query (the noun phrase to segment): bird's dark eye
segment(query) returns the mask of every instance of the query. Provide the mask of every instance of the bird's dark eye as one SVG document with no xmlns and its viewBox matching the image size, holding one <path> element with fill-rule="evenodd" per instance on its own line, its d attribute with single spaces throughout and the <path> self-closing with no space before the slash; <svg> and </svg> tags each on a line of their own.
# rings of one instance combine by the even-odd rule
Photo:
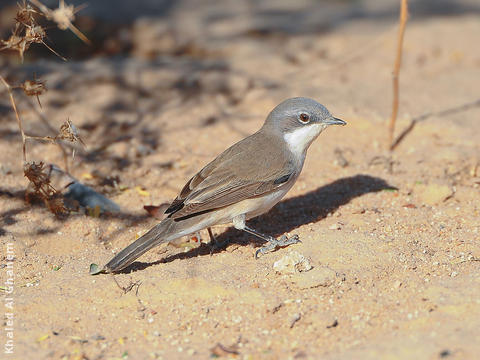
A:
<svg viewBox="0 0 480 360">
<path fill-rule="evenodd" d="M 307 123 L 310 121 L 310 117 L 309 115 L 305 113 L 301 113 L 299 116 L 299 118 L 301 122 L 306 124 Z"/>
</svg>

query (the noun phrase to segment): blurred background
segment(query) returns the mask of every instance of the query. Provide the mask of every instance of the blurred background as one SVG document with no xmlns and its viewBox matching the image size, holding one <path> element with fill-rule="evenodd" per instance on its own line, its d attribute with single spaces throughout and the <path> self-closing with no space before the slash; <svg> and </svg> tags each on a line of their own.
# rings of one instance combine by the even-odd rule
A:
<svg viewBox="0 0 480 360">
<path fill-rule="evenodd" d="M 282 38 L 339 31 L 343 28 L 359 22 L 375 24 L 379 28 L 397 23 L 399 11 L 399 0 L 302 0 L 298 1 L 278 0 L 242 1 L 186 0 L 171 1 L 163 0 L 137 0 L 134 5 L 129 0 L 80 1 L 72 0 L 67 3 L 80 8 L 75 23 L 92 42 L 93 46 L 85 47 L 70 33 L 63 34 L 57 29 L 48 29 L 50 39 L 70 60 L 101 55 L 130 55 L 150 58 L 160 55 L 201 55 L 197 52 L 205 51 L 204 56 L 241 39 L 256 39 L 264 43 L 278 42 Z M 425 22 L 436 17 L 457 17 L 479 15 L 480 5 L 476 0 L 410 0 L 410 22 Z M 1 4 L 0 27 L 3 37 L 10 33 L 17 8 L 17 1 L 3 0 Z M 58 7 L 59 0 L 46 0 L 42 3 L 52 9 Z M 32 49 L 37 56 L 40 51 Z"/>
</svg>

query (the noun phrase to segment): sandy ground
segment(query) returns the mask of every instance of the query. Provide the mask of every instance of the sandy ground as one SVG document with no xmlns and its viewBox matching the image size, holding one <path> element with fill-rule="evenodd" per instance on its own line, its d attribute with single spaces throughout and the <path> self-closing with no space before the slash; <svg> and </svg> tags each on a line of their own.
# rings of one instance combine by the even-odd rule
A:
<svg viewBox="0 0 480 360">
<path fill-rule="evenodd" d="M 1 243 L 0 286 L 7 280 L 7 244 L 14 244 L 14 355 L 1 355 L 4 359 L 159 359 L 229 357 L 246 359 L 474 359 L 480 351 L 480 102 L 479 8 L 472 2 L 443 2 L 437 7 L 414 2 L 406 34 L 397 135 L 416 122 L 392 154 L 385 151 L 386 127 L 391 105 L 391 72 L 396 39 L 396 2 L 313 2 L 233 2 L 196 4 L 181 0 L 162 17 L 136 19 L 123 36 L 129 41 L 128 53 L 97 56 L 66 62 L 33 58 L 18 66 L 3 60 L 2 73 L 19 80 L 33 72 L 47 81 L 48 91 L 41 99 L 43 107 L 18 95 L 19 108 L 28 134 L 51 135 L 68 117 L 79 127 L 88 151 L 79 148 L 70 166 L 72 175 L 121 205 L 121 215 L 89 217 L 77 213 L 59 220 L 40 203 L 26 204 L 23 197 L 27 182 L 20 169 L 22 143 L 4 91 L 0 109 L 0 237 Z M 303 241 L 255 260 L 253 254 L 262 243 L 233 229 L 215 228 L 215 233 L 230 245 L 209 255 L 208 236 L 202 233 L 203 245 L 189 242 L 187 247 L 160 246 L 142 257 L 114 280 L 131 290 L 124 293 L 110 275 L 89 276 L 89 263 L 103 264 L 158 221 L 147 214 L 142 206 L 170 202 L 193 174 L 224 149 L 259 128 L 268 112 L 279 102 L 291 96 L 307 96 L 318 100 L 349 125 L 328 129 L 311 147 L 300 179 L 284 200 L 267 214 L 251 221 L 251 226 L 271 235 L 298 234 Z M 61 154 L 53 145 L 29 143 L 28 159 L 63 165 Z M 274 262 L 300 254 L 314 267 L 310 271 L 277 272 Z M 1 330 L 2 347 L 7 331 Z M 111 187 L 113 177 L 121 186 Z"/>
</svg>

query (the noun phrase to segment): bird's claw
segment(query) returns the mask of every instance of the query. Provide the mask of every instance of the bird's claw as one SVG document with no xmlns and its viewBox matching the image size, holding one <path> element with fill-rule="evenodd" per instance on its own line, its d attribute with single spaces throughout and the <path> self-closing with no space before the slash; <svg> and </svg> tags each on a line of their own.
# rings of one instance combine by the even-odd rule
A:
<svg viewBox="0 0 480 360">
<path fill-rule="evenodd" d="M 255 258 L 258 259 L 259 253 L 263 255 L 268 252 L 273 251 L 280 247 L 285 247 L 292 244 L 301 243 L 301 240 L 300 240 L 298 235 L 292 235 L 289 239 L 284 233 L 279 240 L 272 238 L 266 246 L 262 247 L 255 252 Z"/>
</svg>

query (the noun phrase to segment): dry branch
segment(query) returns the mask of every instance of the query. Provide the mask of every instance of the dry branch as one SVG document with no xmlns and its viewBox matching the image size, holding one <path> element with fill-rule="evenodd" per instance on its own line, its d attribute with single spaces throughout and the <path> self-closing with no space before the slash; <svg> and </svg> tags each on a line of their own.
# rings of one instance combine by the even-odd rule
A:
<svg viewBox="0 0 480 360">
<path fill-rule="evenodd" d="M 73 143 L 78 142 L 85 148 L 85 144 L 78 134 L 78 130 L 74 124 L 68 119 L 61 126 L 57 135 L 55 136 L 34 136 L 25 134 L 22 121 L 19 115 L 13 93 L 13 88 L 20 88 L 29 96 L 35 96 L 37 97 L 46 91 L 45 83 L 36 79 L 27 81 L 25 81 L 22 85 L 13 87 L 0 75 L 0 80 L 6 88 L 9 94 L 10 102 L 15 114 L 17 122 L 22 139 L 22 144 L 23 166 L 27 165 L 26 150 L 26 142 L 28 139 L 51 142 L 58 145 L 63 155 L 66 170 L 68 171 L 67 153 L 60 140 L 65 140 Z"/>
<path fill-rule="evenodd" d="M 393 142 L 396 119 L 397 119 L 399 100 L 399 75 L 401 64 L 402 57 L 403 41 L 406 24 L 408 17 L 408 0 L 401 0 L 401 5 L 399 21 L 399 31 L 398 36 L 396 57 L 394 66 L 393 77 L 393 97 L 392 112 L 390 121 L 389 126 L 389 149 L 392 150 L 393 148 Z"/>
<path fill-rule="evenodd" d="M 9 94 L 11 105 L 15 113 L 16 118 L 17 122 L 22 138 L 22 143 L 23 163 L 27 162 L 26 161 L 26 136 L 23 129 L 23 125 L 19 116 L 11 87 L 7 82 L 1 75 L 0 77 L 0 81 L 3 83 L 7 90 Z"/>
</svg>

